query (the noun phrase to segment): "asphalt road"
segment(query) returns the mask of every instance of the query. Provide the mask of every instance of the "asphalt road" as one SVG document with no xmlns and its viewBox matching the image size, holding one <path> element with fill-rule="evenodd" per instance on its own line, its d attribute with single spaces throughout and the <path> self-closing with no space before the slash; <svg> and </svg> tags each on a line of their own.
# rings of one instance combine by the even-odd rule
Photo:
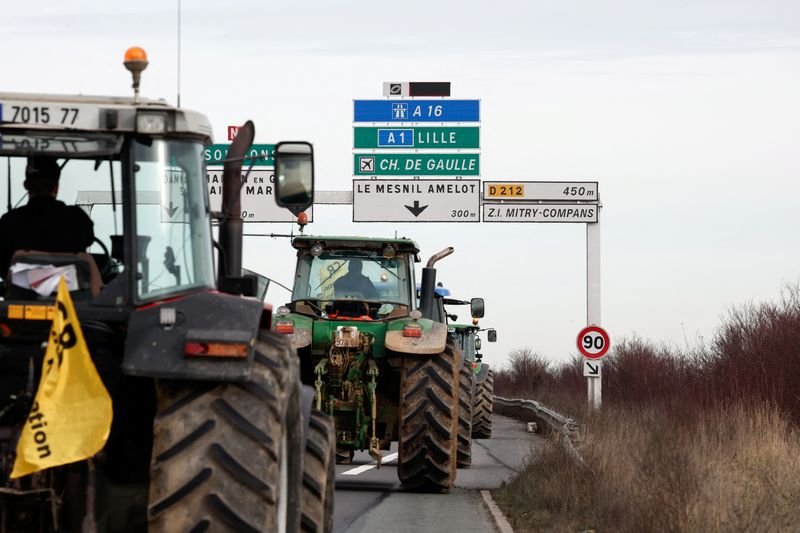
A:
<svg viewBox="0 0 800 533">
<path fill-rule="evenodd" d="M 336 465 L 335 519 L 334 528 L 335 533 L 434 531 L 450 531 L 465 533 L 494 531 L 494 526 L 482 503 L 479 490 L 496 488 L 522 466 L 525 459 L 540 450 L 546 441 L 538 435 L 527 433 L 524 422 L 494 414 L 493 423 L 493 438 L 473 440 L 473 453 L 472 466 L 468 469 L 459 469 L 454 489 L 448 494 L 423 494 L 404 491 L 397 480 L 395 443 L 389 453 L 384 452 L 384 462 L 379 470 L 366 452 L 357 453 L 351 465 Z"/>
</svg>

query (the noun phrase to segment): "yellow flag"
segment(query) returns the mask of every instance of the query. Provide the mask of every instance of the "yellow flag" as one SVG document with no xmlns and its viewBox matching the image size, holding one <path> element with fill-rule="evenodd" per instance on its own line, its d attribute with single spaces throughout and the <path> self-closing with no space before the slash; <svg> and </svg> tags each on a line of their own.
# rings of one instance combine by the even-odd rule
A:
<svg viewBox="0 0 800 533">
<path fill-rule="evenodd" d="M 63 276 L 59 285 L 55 306 L 56 308 L 45 355 L 39 386 L 28 418 L 24 425 L 17 447 L 17 454 L 11 478 L 16 478 L 49 468 L 82 460 L 91 457 L 103 448 L 109 435 L 113 412 L 110 395 L 103 384 L 91 359 Z"/>
</svg>

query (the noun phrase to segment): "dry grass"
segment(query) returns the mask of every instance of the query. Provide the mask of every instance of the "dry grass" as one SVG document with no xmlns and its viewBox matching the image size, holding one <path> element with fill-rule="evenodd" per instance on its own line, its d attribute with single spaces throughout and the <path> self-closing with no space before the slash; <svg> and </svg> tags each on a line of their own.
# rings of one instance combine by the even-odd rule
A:
<svg viewBox="0 0 800 533">
<path fill-rule="evenodd" d="M 534 398 L 580 420 L 586 432 L 578 448 L 592 470 L 586 471 L 575 465 L 559 446 L 551 446 L 515 479 L 497 492 L 497 499 L 519 531 L 752 531 L 800 531 L 800 289 L 788 286 L 778 303 L 749 304 L 730 311 L 709 345 L 685 350 L 636 338 L 622 340 L 604 360 L 603 409 L 598 414 L 586 410 L 586 387 L 578 357 L 560 367 L 552 367 L 531 349 L 518 350 L 511 362 L 495 379 L 497 395 Z"/>
<path fill-rule="evenodd" d="M 522 474 L 498 491 L 495 496 L 517 531 L 583 531 L 588 530 L 621 532 L 724 531 L 797 531 L 800 526 L 800 439 L 795 429 L 774 408 L 737 406 L 725 411 L 710 410 L 690 420 L 671 420 L 658 409 L 609 408 L 591 418 L 580 450 L 591 469 L 587 471 L 575 465 L 559 446 L 552 446 L 528 465 Z"/>
</svg>

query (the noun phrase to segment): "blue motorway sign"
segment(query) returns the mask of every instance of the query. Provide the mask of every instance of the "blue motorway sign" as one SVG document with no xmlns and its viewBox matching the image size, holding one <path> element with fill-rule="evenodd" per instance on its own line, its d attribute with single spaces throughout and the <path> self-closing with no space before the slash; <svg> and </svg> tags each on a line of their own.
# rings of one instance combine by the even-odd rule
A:
<svg viewBox="0 0 800 533">
<path fill-rule="evenodd" d="M 480 100 L 354 100 L 354 122 L 480 122 Z"/>
</svg>

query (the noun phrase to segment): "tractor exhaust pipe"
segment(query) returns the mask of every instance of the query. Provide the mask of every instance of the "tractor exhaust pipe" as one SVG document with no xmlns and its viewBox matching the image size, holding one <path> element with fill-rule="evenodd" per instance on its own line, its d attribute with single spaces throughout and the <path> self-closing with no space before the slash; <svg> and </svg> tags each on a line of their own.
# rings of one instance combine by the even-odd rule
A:
<svg viewBox="0 0 800 533">
<path fill-rule="evenodd" d="M 454 252 L 454 247 L 449 247 L 430 257 L 426 265 L 422 270 L 420 298 L 420 310 L 423 318 L 433 318 L 435 288 L 436 286 L 436 270 L 434 266 L 435 263 Z"/>
<path fill-rule="evenodd" d="M 243 224 L 241 216 L 241 178 L 243 161 L 252 144 L 254 137 L 254 123 L 248 120 L 239 130 L 227 153 L 223 171 L 222 214 L 219 230 L 220 251 L 218 257 L 218 286 L 222 286 L 223 277 L 240 277 L 242 272 L 242 242 Z"/>
</svg>

